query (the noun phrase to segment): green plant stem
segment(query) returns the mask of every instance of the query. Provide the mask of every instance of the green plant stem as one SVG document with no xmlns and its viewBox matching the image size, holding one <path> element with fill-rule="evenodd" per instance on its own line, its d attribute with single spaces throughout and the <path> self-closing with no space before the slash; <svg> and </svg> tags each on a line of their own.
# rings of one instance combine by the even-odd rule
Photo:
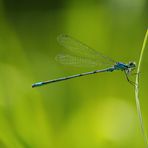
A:
<svg viewBox="0 0 148 148">
<path fill-rule="evenodd" d="M 142 61 L 143 55 L 146 45 L 146 44 L 148 37 L 148 29 L 147 32 L 146 32 L 144 40 L 141 51 L 138 64 L 137 73 L 136 79 L 135 84 L 136 82 L 135 89 L 135 97 L 137 110 L 140 122 L 141 131 L 145 142 L 146 148 L 148 148 L 148 141 L 146 131 L 144 127 L 142 115 L 141 110 L 139 98 L 139 74 Z"/>
</svg>

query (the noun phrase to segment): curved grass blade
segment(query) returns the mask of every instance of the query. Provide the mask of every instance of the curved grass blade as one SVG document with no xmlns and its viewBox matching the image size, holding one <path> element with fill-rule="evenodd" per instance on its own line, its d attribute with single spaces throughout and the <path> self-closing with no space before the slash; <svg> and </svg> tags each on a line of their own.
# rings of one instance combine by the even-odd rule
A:
<svg viewBox="0 0 148 148">
<path fill-rule="evenodd" d="M 140 55 L 139 61 L 138 64 L 137 72 L 138 74 L 137 73 L 135 84 L 136 82 L 135 89 L 135 97 L 137 109 L 138 114 L 140 122 L 141 131 L 143 136 L 146 148 L 148 148 L 148 141 L 146 131 L 144 127 L 143 119 L 142 116 L 140 104 L 139 97 L 139 74 L 142 61 L 143 55 L 146 45 L 146 44 L 148 37 L 148 30 L 147 30 L 144 40 Z"/>
</svg>

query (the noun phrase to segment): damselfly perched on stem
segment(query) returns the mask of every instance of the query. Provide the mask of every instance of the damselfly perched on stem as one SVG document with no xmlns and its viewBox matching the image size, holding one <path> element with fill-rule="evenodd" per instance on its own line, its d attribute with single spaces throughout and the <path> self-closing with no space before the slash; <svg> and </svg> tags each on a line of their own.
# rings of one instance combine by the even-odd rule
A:
<svg viewBox="0 0 148 148">
<path fill-rule="evenodd" d="M 97 66 L 101 64 L 99 63 L 106 65 L 110 65 L 110 67 L 103 69 L 96 70 L 88 72 L 77 74 L 70 76 L 68 76 L 51 80 L 50 80 L 39 82 L 32 84 L 32 87 L 36 87 L 45 85 L 46 84 L 62 81 L 63 81 L 74 78 L 88 75 L 93 74 L 104 72 L 111 72 L 119 70 L 124 72 L 125 75 L 127 80 L 130 84 L 135 85 L 135 83 L 130 80 L 129 77 L 129 76 L 131 73 L 136 67 L 136 66 L 135 62 L 129 62 L 128 64 L 116 61 L 91 48 L 77 40 L 67 35 L 61 34 L 63 35 L 58 36 L 57 41 L 58 39 L 59 44 L 61 45 L 71 52 L 74 55 L 65 54 L 61 54 L 57 56 L 56 55 L 56 60 L 62 63 L 63 64 L 74 65 L 78 65 L 78 66 L 83 64 L 84 65 Z"/>
</svg>

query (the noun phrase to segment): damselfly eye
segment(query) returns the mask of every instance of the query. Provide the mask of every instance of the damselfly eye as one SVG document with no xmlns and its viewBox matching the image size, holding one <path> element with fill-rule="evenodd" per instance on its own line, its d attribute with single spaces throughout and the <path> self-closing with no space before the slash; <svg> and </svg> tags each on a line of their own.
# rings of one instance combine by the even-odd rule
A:
<svg viewBox="0 0 148 148">
<path fill-rule="evenodd" d="M 134 67 L 132 68 L 136 67 L 136 63 L 134 62 L 129 62 L 129 65 L 131 68 Z"/>
</svg>

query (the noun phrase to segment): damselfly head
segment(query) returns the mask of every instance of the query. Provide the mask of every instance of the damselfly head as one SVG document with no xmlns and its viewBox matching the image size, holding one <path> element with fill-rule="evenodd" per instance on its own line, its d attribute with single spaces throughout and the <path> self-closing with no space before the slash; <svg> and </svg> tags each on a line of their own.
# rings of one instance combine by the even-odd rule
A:
<svg viewBox="0 0 148 148">
<path fill-rule="evenodd" d="M 136 63 L 134 62 L 129 62 L 128 66 L 129 64 L 129 68 L 135 68 L 136 67 Z"/>
</svg>

